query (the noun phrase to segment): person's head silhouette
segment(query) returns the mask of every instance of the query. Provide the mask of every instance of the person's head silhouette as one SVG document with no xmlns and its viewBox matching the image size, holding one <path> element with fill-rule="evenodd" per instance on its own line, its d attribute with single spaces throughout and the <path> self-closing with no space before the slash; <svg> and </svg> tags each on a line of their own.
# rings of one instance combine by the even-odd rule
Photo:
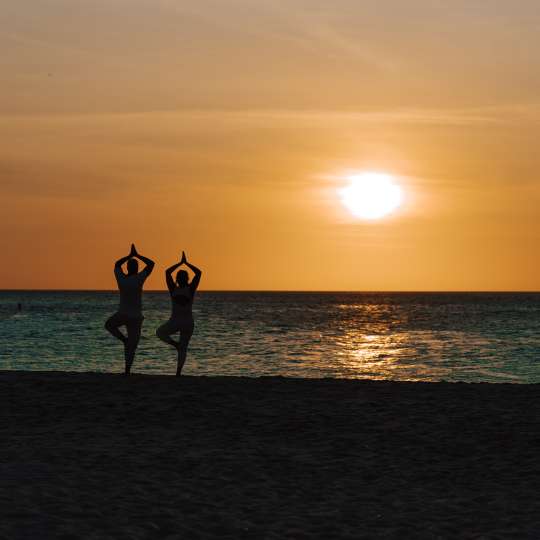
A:
<svg viewBox="0 0 540 540">
<path fill-rule="evenodd" d="M 138 272 L 138 261 L 133 258 L 132 258 L 127 261 L 127 274 L 130 275 L 136 275 Z"/>
<path fill-rule="evenodd" d="M 189 283 L 189 276 L 188 272 L 184 270 L 181 270 L 177 273 L 176 278 L 176 283 L 177 283 L 179 287 L 185 287 L 190 284 Z"/>
</svg>

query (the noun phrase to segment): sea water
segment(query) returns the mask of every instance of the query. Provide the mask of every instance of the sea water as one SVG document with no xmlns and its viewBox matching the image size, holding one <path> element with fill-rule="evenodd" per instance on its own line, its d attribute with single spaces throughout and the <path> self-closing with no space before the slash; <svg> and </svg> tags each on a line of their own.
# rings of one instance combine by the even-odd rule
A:
<svg viewBox="0 0 540 540">
<path fill-rule="evenodd" d="M 442 293 L 326 293 L 198 292 L 194 304 L 195 329 L 184 372 L 190 375 L 205 375 L 364 378 L 397 380 L 540 383 L 540 294 Z M 3 291 L 0 295 L 0 370 L 46 370 L 120 372 L 123 368 L 123 346 L 104 330 L 103 323 L 117 308 L 117 292 Z M 169 318 L 170 300 L 166 292 L 145 292 L 143 300 L 145 320 L 133 371 L 148 374 L 175 374 L 176 351 L 155 338 L 155 328 Z"/>
</svg>

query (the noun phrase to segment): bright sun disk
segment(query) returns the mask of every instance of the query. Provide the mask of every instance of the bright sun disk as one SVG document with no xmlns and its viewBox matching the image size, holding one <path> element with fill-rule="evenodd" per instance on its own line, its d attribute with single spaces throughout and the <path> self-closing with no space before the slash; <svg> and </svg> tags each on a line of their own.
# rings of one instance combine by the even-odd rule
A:
<svg viewBox="0 0 540 540">
<path fill-rule="evenodd" d="M 367 172 L 348 177 L 350 184 L 346 187 L 339 190 L 340 197 L 345 207 L 356 217 L 370 220 L 379 219 L 391 213 L 397 209 L 402 202 L 403 196 L 401 187 L 395 183 L 392 176 L 384 173 Z"/>
</svg>

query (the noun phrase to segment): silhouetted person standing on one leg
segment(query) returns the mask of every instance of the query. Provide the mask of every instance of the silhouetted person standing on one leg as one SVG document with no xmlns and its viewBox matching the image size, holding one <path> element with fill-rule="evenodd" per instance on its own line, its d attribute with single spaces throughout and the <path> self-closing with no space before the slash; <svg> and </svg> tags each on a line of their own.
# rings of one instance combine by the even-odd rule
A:
<svg viewBox="0 0 540 540">
<path fill-rule="evenodd" d="M 188 345 L 194 329 L 194 322 L 192 312 L 192 305 L 195 293 L 199 284 L 202 273 L 201 270 L 188 262 L 184 252 L 182 252 L 182 257 L 180 262 L 167 269 L 165 274 L 167 286 L 171 297 L 172 305 L 172 313 L 169 321 L 158 328 L 156 332 L 157 337 L 166 343 L 171 345 L 177 349 L 178 353 L 178 362 L 176 375 L 180 376 L 184 364 L 186 359 Z M 172 273 L 183 264 L 184 264 L 194 272 L 194 277 L 190 284 L 188 272 L 184 270 L 180 270 L 176 276 L 176 281 L 173 280 Z M 180 333 L 179 341 L 173 340 L 170 336 L 176 332 Z"/>
<path fill-rule="evenodd" d="M 119 310 L 106 321 L 105 328 L 115 337 L 124 343 L 125 355 L 125 374 L 129 376 L 140 337 L 143 319 L 142 310 L 142 290 L 144 282 L 151 273 L 154 266 L 153 261 L 137 253 L 134 245 L 132 244 L 130 254 L 116 261 L 114 271 L 120 294 Z M 146 264 L 145 268 L 139 273 L 137 259 Z M 126 327 L 127 337 L 119 329 L 120 325 Z M 122 269 L 122 265 L 127 262 L 127 274 Z"/>
</svg>

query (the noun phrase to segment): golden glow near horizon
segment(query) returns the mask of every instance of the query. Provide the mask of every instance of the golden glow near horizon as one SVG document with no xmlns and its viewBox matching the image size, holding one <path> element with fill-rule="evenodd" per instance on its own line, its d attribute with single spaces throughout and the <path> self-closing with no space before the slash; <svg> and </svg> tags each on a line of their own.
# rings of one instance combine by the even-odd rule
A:
<svg viewBox="0 0 540 540">
<path fill-rule="evenodd" d="M 339 190 L 342 201 L 345 207 L 356 217 L 367 220 L 376 220 L 384 217 L 395 211 L 400 205 L 403 199 L 403 195 L 401 187 L 395 183 L 394 178 L 389 174 L 377 172 L 365 172 L 348 177 L 349 185 Z"/>
<path fill-rule="evenodd" d="M 140 252 L 154 258 L 158 266 L 146 284 L 149 289 L 165 288 L 163 269 L 174 262 L 182 249 L 204 272 L 201 289 L 330 290 L 540 290 L 540 60 L 538 34 L 540 15 L 537 0 L 474 2 L 470 0 L 362 0 L 293 0 L 286 2 L 159 0 L 109 1 L 37 0 L 33 2 L 6 2 L 0 14 L 0 254 L 0 288 L 115 289 L 112 265 L 135 242 Z M 397 175 L 391 182 L 402 189 L 403 204 L 396 207 L 396 190 L 387 186 L 351 187 L 351 175 L 371 171 Z"/>
</svg>

